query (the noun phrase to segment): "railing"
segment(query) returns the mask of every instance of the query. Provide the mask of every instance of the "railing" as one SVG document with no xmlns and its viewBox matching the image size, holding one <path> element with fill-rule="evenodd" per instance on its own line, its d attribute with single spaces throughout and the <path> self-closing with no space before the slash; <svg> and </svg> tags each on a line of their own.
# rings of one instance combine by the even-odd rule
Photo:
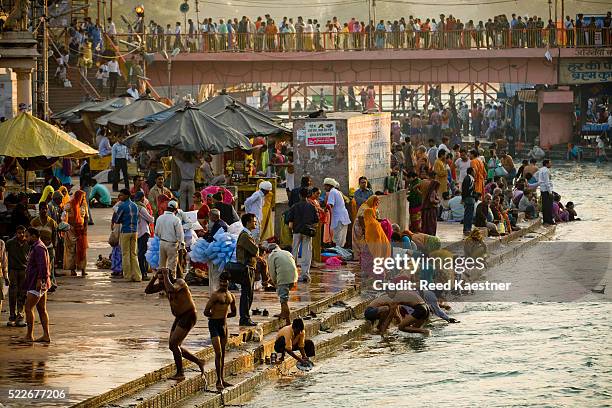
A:
<svg viewBox="0 0 612 408">
<path fill-rule="evenodd" d="M 434 49 L 502 49 L 554 47 L 569 48 L 591 48 L 612 46 L 612 31 L 608 29 L 573 29 L 548 28 L 542 29 L 488 30 L 423 31 L 357 33 L 342 33 L 327 32 L 305 33 L 236 33 L 222 34 L 218 33 L 180 34 L 146 34 L 138 36 L 134 34 L 119 34 L 114 37 L 114 42 L 122 52 L 129 48 L 119 40 L 133 43 L 143 39 L 145 51 L 149 52 L 170 51 L 177 48 L 184 52 L 204 52 L 208 53 L 221 52 L 286 52 L 303 51 L 310 52 L 397 49 L 411 50 Z"/>
<path fill-rule="evenodd" d="M 91 83 L 88 79 L 78 67 L 67 67 L 67 75 L 72 82 L 77 82 L 78 84 L 91 100 L 97 100 L 101 99 L 101 98 L 97 90 Z M 54 38 L 48 31 L 48 37 L 49 43 L 53 51 L 59 55 L 60 53 Z M 71 75 L 68 74 L 75 71 L 77 81 L 74 81 L 75 78 Z"/>
</svg>

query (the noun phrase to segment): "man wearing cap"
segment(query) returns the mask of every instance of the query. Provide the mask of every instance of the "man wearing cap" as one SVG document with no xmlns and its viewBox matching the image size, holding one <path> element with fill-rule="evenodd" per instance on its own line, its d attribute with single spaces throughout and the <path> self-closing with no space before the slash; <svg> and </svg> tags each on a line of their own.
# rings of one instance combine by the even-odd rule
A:
<svg viewBox="0 0 612 408">
<path fill-rule="evenodd" d="M 268 181 L 264 181 L 259 184 L 259 189 L 246 199 L 244 204 L 245 208 L 245 213 L 249 213 L 254 214 L 262 224 L 264 220 L 263 215 L 263 208 L 265 200 L 265 196 L 272 191 L 272 183 Z M 262 231 L 261 230 L 261 226 L 258 224 L 256 228 L 252 233 L 254 239 L 259 242 L 261 239 L 260 235 Z"/>
<path fill-rule="evenodd" d="M 159 268 L 168 268 L 174 274 L 176 270 L 179 244 L 183 249 L 185 245 L 184 233 L 181 221 L 176 215 L 178 205 L 176 201 L 170 201 L 165 212 L 157 219 L 154 234 L 160 238 Z"/>
<path fill-rule="evenodd" d="M 121 224 L 120 235 L 120 244 L 122 256 L 122 265 L 124 278 L 133 282 L 140 282 L 142 278 L 138 262 L 137 253 L 137 232 L 139 212 L 138 207 L 130 198 L 130 193 L 128 189 L 122 189 L 119 193 L 118 199 L 122 202 L 117 205 L 111 221 L 111 232 L 116 224 Z"/>
<path fill-rule="evenodd" d="M 337 247 L 343 247 L 346 242 L 346 236 L 350 219 L 342 194 L 337 188 L 339 184 L 337 181 L 332 178 L 324 178 L 324 187 L 327 193 L 326 196 L 326 204 L 331 207 L 331 224 L 330 226 L 333 232 L 333 240 Z"/>
</svg>

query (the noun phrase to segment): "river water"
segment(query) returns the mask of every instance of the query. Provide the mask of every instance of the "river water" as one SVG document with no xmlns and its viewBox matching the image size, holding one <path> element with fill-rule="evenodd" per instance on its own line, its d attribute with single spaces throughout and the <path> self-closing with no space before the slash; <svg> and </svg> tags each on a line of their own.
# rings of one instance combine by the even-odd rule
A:
<svg viewBox="0 0 612 408">
<path fill-rule="evenodd" d="M 371 335 L 349 344 L 331 358 L 320 361 L 312 372 L 280 380 L 260 390 L 246 406 L 256 408 L 275 406 L 280 400 L 293 407 L 376 407 L 443 406 L 450 403 L 454 407 L 612 407 L 612 305 L 609 286 L 605 295 L 590 291 L 605 281 L 612 283 L 609 259 L 612 223 L 610 219 L 612 175 L 610 166 L 560 164 L 553 167 L 553 182 L 564 203 L 572 200 L 582 221 L 559 225 L 553 240 L 539 243 L 513 260 L 486 272 L 497 279 L 511 278 L 517 285 L 515 292 L 499 301 L 474 301 L 468 297 L 462 302 L 452 303 L 454 316 L 461 324 L 448 325 L 437 321 L 431 325 L 432 337 L 416 338 L 395 333 L 383 342 L 379 336 Z"/>
</svg>

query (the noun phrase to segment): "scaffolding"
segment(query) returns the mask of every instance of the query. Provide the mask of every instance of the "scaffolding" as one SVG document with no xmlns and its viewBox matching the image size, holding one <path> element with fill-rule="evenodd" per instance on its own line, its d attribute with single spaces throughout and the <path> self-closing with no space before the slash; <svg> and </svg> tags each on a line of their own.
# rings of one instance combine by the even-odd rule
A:
<svg viewBox="0 0 612 408">
<path fill-rule="evenodd" d="M 48 27 L 48 0 L 35 0 L 31 2 L 32 8 L 32 29 L 38 44 L 37 49 L 40 56 L 36 59 L 36 67 L 32 79 L 33 85 L 32 89 L 33 93 L 33 107 L 32 105 L 33 114 L 43 120 L 47 120 L 49 116 L 48 93 L 48 46 L 49 48 L 47 31 Z"/>
</svg>

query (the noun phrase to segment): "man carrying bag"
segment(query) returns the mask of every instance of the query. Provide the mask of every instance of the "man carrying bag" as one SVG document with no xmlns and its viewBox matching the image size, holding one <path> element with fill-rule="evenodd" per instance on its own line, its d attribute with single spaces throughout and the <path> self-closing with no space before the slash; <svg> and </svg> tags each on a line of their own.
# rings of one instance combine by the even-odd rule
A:
<svg viewBox="0 0 612 408">
<path fill-rule="evenodd" d="M 235 262 L 230 262 L 226 265 L 224 270 L 230 274 L 232 281 L 241 285 L 241 292 L 239 308 L 240 319 L 239 326 L 256 326 L 257 324 L 250 319 L 250 310 L 253 302 L 254 282 L 254 273 L 259 252 L 259 248 L 255 239 L 253 238 L 252 233 L 256 228 L 258 220 L 254 214 L 246 213 L 241 218 L 243 229 L 240 233 L 236 245 Z"/>
</svg>

